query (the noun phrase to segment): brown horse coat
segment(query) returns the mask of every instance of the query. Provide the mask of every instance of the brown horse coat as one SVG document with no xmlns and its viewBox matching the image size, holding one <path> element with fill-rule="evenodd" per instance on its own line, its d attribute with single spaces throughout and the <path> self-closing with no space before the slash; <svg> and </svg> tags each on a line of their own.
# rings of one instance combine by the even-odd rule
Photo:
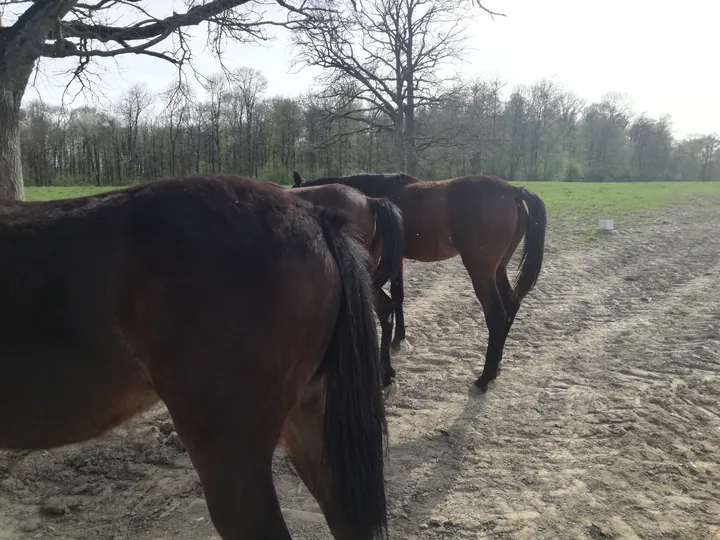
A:
<svg viewBox="0 0 720 540">
<path fill-rule="evenodd" d="M 382 536 L 386 521 L 383 476 L 384 413 L 367 252 L 357 243 L 351 221 L 270 183 L 211 175 L 160 181 L 91 197 L 41 203 L 0 202 L 0 448 L 47 449 L 96 437 L 161 400 L 166 404 L 203 485 L 213 523 L 224 540 L 247 538 L 289 539 L 272 481 L 271 459 L 276 444 L 283 444 L 302 478 L 317 499 L 336 538 L 366 540 Z"/>
<path fill-rule="evenodd" d="M 422 181 L 404 174 L 362 174 L 305 180 L 295 171 L 294 185 L 301 187 L 338 183 L 353 187 L 370 197 L 385 197 L 399 207 L 403 216 L 405 235 L 405 257 L 421 261 L 437 261 L 460 255 L 472 281 L 474 289 L 483 309 L 489 334 L 484 371 L 475 384 L 483 390 L 497 377 L 505 341 L 521 302 L 534 286 L 541 270 L 544 251 L 546 212 L 542 200 L 530 191 L 513 185 L 498 177 L 472 175 L 438 181 Z M 393 346 L 397 347 L 404 338 L 403 295 L 402 276 L 392 282 L 391 291 L 397 325 Z M 514 286 L 510 284 L 507 274 L 507 265 L 524 235 L 525 241 L 520 271 Z"/>
<path fill-rule="evenodd" d="M 382 291 L 382 287 L 391 279 L 401 278 L 402 263 L 404 248 L 403 222 L 401 213 L 395 205 L 383 198 L 370 198 L 354 188 L 340 184 L 324 185 L 293 189 L 294 194 L 323 207 L 337 210 L 348 216 L 350 221 L 355 225 L 359 240 L 372 256 L 369 269 L 373 274 L 373 284 L 375 291 L 376 310 L 382 330 L 381 349 L 381 356 L 384 367 L 383 374 L 383 385 L 388 387 L 395 375 L 390 361 L 390 340 L 392 336 L 392 302 Z"/>
</svg>

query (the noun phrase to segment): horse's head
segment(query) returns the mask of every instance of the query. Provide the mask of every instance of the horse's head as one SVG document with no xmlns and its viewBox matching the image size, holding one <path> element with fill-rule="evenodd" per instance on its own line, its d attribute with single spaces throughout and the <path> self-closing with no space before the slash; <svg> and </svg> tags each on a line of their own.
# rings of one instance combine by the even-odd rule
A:
<svg viewBox="0 0 720 540">
<path fill-rule="evenodd" d="M 297 187 L 301 187 L 306 180 L 296 171 L 293 171 L 293 183 L 292 188 Z"/>
</svg>

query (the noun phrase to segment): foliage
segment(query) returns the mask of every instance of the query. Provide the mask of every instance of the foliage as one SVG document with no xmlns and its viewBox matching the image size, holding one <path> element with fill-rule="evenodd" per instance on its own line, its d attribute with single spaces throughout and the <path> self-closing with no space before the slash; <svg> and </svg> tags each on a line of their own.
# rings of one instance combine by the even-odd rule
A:
<svg viewBox="0 0 720 540">
<path fill-rule="evenodd" d="M 88 184 L 98 186 L 126 185 L 162 177 L 210 171 L 239 173 L 289 184 L 294 168 L 308 176 L 335 175 L 361 171 L 386 172 L 396 170 L 394 133 L 358 130 L 355 116 L 365 114 L 361 109 L 346 117 L 327 117 L 328 102 L 316 94 L 293 99 L 266 96 L 267 81 L 259 71 L 241 67 L 228 78 L 212 77 L 203 97 L 187 86 L 172 85 L 157 97 L 141 86 L 129 88 L 111 107 L 65 110 L 36 101 L 23 110 L 21 131 L 23 167 L 27 186 Z M 579 181 L 720 181 L 720 139 L 715 135 L 696 135 L 681 141 L 674 140 L 669 116 L 653 119 L 645 115 L 634 116 L 622 95 L 608 94 L 600 102 L 587 104 L 553 82 L 542 80 L 530 86 L 516 87 L 506 96 L 502 80 L 463 81 L 456 94 L 443 103 L 416 107 L 417 132 L 435 133 L 452 131 L 452 135 L 419 151 L 418 177 L 436 179 L 475 173 L 497 175 L 516 182 Z"/>
</svg>

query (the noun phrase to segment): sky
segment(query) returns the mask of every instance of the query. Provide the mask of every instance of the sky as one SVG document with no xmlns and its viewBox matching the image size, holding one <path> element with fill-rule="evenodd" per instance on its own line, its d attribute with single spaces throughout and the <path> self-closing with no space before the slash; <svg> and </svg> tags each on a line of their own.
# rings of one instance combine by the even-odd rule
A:
<svg viewBox="0 0 720 540">
<path fill-rule="evenodd" d="M 657 117 L 665 113 L 672 116 L 675 135 L 680 138 L 696 133 L 720 133 L 720 77 L 716 75 L 720 3 L 708 0 L 686 0 L 682 3 L 659 0 L 606 0 L 599 2 L 584 0 L 485 0 L 488 7 L 508 16 L 492 18 L 478 12 L 471 28 L 470 49 L 460 70 L 464 76 L 498 77 L 512 86 L 531 83 L 546 77 L 588 101 L 598 100 L 608 91 L 624 92 L 630 98 L 634 112 Z M 261 46 L 230 44 L 226 51 L 226 65 L 230 67 L 250 66 L 261 70 L 267 78 L 269 95 L 295 96 L 309 90 L 319 69 L 291 67 L 293 55 L 290 37 L 281 30 L 273 30 L 276 40 Z M 154 93 L 163 90 L 174 79 L 174 67 L 160 60 L 142 56 L 124 56 L 103 62 L 100 84 L 105 95 L 112 99 L 133 83 L 145 83 Z M 50 103 L 59 103 L 69 76 L 64 72 L 73 65 L 71 60 L 43 60 L 41 67 L 42 74 L 25 94 L 25 102 L 39 98 Z M 198 69 L 204 76 L 219 71 L 219 66 L 209 53 L 203 51 L 205 36 L 196 28 L 193 44 Z M 183 11 L 182 3 L 177 0 L 165 0 L 160 9 Z M 150 5 L 157 6 L 162 0 L 149 0 Z M 85 101 L 81 95 L 73 104 L 78 105 Z M 280 8 L 269 8 L 276 14 Z"/>
</svg>

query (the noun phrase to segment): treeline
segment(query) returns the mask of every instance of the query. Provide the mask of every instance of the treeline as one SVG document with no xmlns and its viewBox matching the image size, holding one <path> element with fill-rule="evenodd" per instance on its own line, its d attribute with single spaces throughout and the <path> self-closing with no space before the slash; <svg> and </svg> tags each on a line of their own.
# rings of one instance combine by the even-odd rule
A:
<svg viewBox="0 0 720 540">
<path fill-rule="evenodd" d="M 309 176 L 333 175 L 364 171 L 376 172 L 393 171 L 394 134 L 365 114 L 361 102 L 335 101 L 309 96 L 291 98 L 267 96 L 264 76 L 254 69 L 241 68 L 230 81 L 217 76 L 210 79 L 201 98 L 188 87 L 173 87 L 155 96 L 139 85 L 131 88 L 109 108 L 82 107 L 69 110 L 35 101 L 24 109 L 21 138 L 25 185 L 67 185 L 72 184 L 123 185 L 176 175 L 203 172 L 231 172 L 288 183 L 294 168 Z M 588 103 L 551 82 L 543 81 L 505 93 L 501 80 L 466 81 L 437 101 L 417 109 L 414 128 L 420 178 L 437 179 L 472 173 L 493 174 L 516 181 L 720 181 L 720 140 L 717 135 L 699 135 L 680 140 L 673 139 L 670 116 L 655 118 L 633 114 L 622 95 L 608 94 L 598 103 Z"/>
</svg>

